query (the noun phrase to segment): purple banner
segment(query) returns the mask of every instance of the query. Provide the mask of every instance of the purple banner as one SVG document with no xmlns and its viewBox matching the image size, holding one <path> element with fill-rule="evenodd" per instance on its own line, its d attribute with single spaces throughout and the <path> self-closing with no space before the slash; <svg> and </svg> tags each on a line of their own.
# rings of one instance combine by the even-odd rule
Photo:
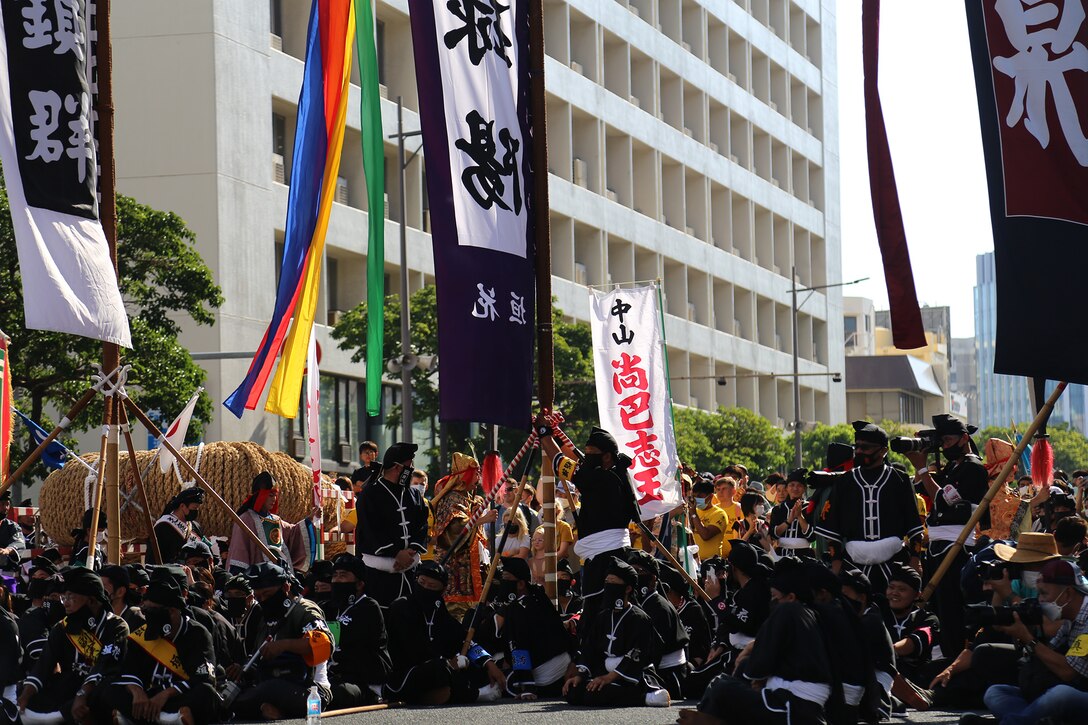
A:
<svg viewBox="0 0 1088 725">
<path fill-rule="evenodd" d="M 438 305 L 440 419 L 450 421 L 473 421 L 526 429 L 530 422 L 534 352 L 535 292 L 531 154 L 529 115 L 528 0 L 512 0 L 507 4 L 469 0 L 409 0 L 430 209 Z"/>
</svg>

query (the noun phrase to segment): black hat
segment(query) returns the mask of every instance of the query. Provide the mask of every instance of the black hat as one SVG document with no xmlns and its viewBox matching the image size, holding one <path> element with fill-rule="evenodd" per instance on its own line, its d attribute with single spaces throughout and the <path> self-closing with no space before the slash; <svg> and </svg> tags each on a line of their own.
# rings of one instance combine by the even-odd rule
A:
<svg viewBox="0 0 1088 725">
<path fill-rule="evenodd" d="M 212 553 L 210 548 L 205 542 L 198 540 L 194 540 L 185 544 L 181 549 L 181 554 L 183 558 L 198 557 L 202 557 L 208 559 L 212 559 Z"/>
<path fill-rule="evenodd" d="M 100 569 L 99 574 L 101 578 L 110 580 L 115 589 L 129 586 L 131 581 L 129 573 L 124 567 L 116 565 L 107 565 Z"/>
<path fill-rule="evenodd" d="M 331 582 L 334 571 L 338 568 L 351 571 L 351 567 L 337 567 L 334 561 L 324 560 L 316 560 L 311 566 L 309 572 L 309 580 L 314 581 Z M 352 555 L 345 553 L 336 558 L 339 560 L 346 558 Z"/>
<path fill-rule="evenodd" d="M 57 573 L 58 569 L 53 560 L 44 556 L 36 556 L 32 559 L 30 568 L 28 573 L 32 576 L 37 571 L 41 571 L 45 572 L 51 576 Z"/>
<path fill-rule="evenodd" d="M 606 575 L 615 575 L 621 578 L 625 584 L 634 587 L 637 585 L 637 573 L 634 568 L 618 557 L 613 556 L 611 561 L 608 566 Z"/>
<path fill-rule="evenodd" d="M 359 581 L 363 581 L 366 576 L 366 567 L 362 559 L 356 556 L 349 554 L 342 554 L 331 563 L 332 571 L 345 571 L 354 575 Z M 315 562 L 315 567 L 322 562 Z"/>
<path fill-rule="evenodd" d="M 912 567 L 899 563 L 894 562 L 889 565 L 890 571 L 889 582 L 896 581 L 904 583 L 911 587 L 916 592 L 920 592 L 922 587 L 922 579 L 920 574 Z"/>
<path fill-rule="evenodd" d="M 619 450 L 617 441 L 610 433 L 603 429 L 598 427 L 594 427 L 591 432 L 587 440 L 587 446 L 593 446 L 604 452 L 616 455 Z"/>
<path fill-rule="evenodd" d="M 570 563 L 567 558 L 562 558 L 558 560 L 556 567 L 557 572 L 565 572 L 573 577 L 574 573 Z"/>
<path fill-rule="evenodd" d="M 163 581 L 167 580 L 172 581 L 183 591 L 188 589 L 188 577 L 185 570 L 182 566 L 170 564 L 168 565 L 158 565 L 149 568 L 149 584 L 158 581 Z"/>
<path fill-rule="evenodd" d="M 291 579 L 290 575 L 280 566 L 269 562 L 263 562 L 251 565 L 246 571 L 245 575 L 253 589 L 259 589 L 279 586 Z"/>
<path fill-rule="evenodd" d="M 164 510 L 164 514 L 172 512 L 182 505 L 191 504 L 203 504 L 206 496 L 205 491 L 201 488 L 195 485 L 187 488 L 184 488 L 168 502 Z"/>
<path fill-rule="evenodd" d="M 60 573 L 64 581 L 59 591 L 83 595 L 108 603 L 104 588 L 100 577 L 94 572 L 84 567 L 72 566 L 65 569 Z"/>
<path fill-rule="evenodd" d="M 814 592 L 818 590 L 825 590 L 830 592 L 834 595 L 838 595 L 841 591 L 841 585 L 838 578 L 829 568 L 819 561 L 813 560 L 805 560 L 805 573 L 810 589 Z"/>
<path fill-rule="evenodd" d="M 139 588 L 150 584 L 150 578 L 146 568 L 141 564 L 128 564 L 124 566 L 129 576 L 130 585 L 134 587 Z"/>
<path fill-rule="evenodd" d="M 634 567 L 640 567 L 644 569 L 649 573 L 656 577 L 660 575 L 660 565 L 657 559 L 648 552 L 641 549 L 632 549 L 627 550 L 625 557 L 626 562 Z"/>
<path fill-rule="evenodd" d="M 441 582 L 444 586 L 448 584 L 449 578 L 448 572 L 444 566 L 434 561 L 422 561 L 415 569 L 416 576 L 426 576 Z"/>
<path fill-rule="evenodd" d="M 671 590 L 685 596 L 691 595 L 691 588 L 688 582 L 679 571 L 671 567 L 667 566 L 661 569 L 660 578 L 663 584 Z"/>
<path fill-rule="evenodd" d="M 872 589 L 870 580 L 863 572 L 857 569 L 848 569 L 844 568 L 840 573 L 838 578 L 842 586 L 848 586 L 867 597 L 872 597 Z"/>
<path fill-rule="evenodd" d="M 756 547 L 750 543 L 742 540 L 733 540 L 727 557 L 728 561 L 734 568 L 739 570 L 751 577 L 766 577 L 772 572 L 772 568 L 764 561 Z"/>
<path fill-rule="evenodd" d="M 12 499 L 12 492 L 10 488 L 0 493 L 0 502 L 10 502 Z"/>
<path fill-rule="evenodd" d="M 852 444 L 837 442 L 833 442 L 828 444 L 825 460 L 825 471 L 834 472 L 842 469 L 847 463 L 853 462 L 854 450 Z"/>
<path fill-rule="evenodd" d="M 275 481 L 271 474 L 267 471 L 263 471 L 252 478 L 251 488 L 251 492 L 255 493 L 262 490 L 269 490 L 275 488 Z"/>
<path fill-rule="evenodd" d="M 187 605 L 180 589 L 174 581 L 170 579 L 158 580 L 150 584 L 143 596 L 144 601 L 148 601 L 166 607 L 178 609 L 185 609 Z"/>
<path fill-rule="evenodd" d="M 977 427 L 972 425 L 968 425 L 963 421 L 947 413 L 943 413 L 932 416 L 933 426 L 939 436 L 954 435 L 972 434 L 977 431 Z"/>
<path fill-rule="evenodd" d="M 527 560 L 519 557 L 502 557 L 503 574 L 511 574 L 516 579 L 527 583 L 531 583 L 531 572 Z"/>
<path fill-rule="evenodd" d="M 81 529 L 86 532 L 90 529 L 93 516 L 93 509 L 87 509 L 84 514 L 81 520 Z M 100 509 L 98 521 L 98 530 L 104 530 L 107 524 L 106 514 L 104 509 Z"/>
<path fill-rule="evenodd" d="M 383 467 L 388 468 L 394 465 L 405 463 L 413 459 L 415 454 L 418 450 L 418 445 L 413 443 L 397 442 L 387 449 L 383 458 Z"/>
<path fill-rule="evenodd" d="M 812 588 L 805 565 L 799 558 L 788 556 L 780 559 L 775 563 L 774 572 L 769 582 L 771 587 L 783 594 L 794 594 L 801 602 L 812 602 Z"/>
<path fill-rule="evenodd" d="M 863 442 L 886 446 L 888 442 L 888 435 L 881 427 L 873 423 L 865 421 L 854 421 L 851 423 L 855 432 L 855 442 Z"/>
<path fill-rule="evenodd" d="M 794 482 L 805 484 L 808 476 L 808 469 L 801 467 L 803 468 L 798 468 L 791 471 L 786 479 L 787 483 Z"/>
<path fill-rule="evenodd" d="M 238 575 L 228 580 L 223 588 L 224 592 L 235 590 L 236 591 L 241 591 L 248 595 L 253 594 L 253 589 L 248 580 L 244 575 Z"/>
</svg>

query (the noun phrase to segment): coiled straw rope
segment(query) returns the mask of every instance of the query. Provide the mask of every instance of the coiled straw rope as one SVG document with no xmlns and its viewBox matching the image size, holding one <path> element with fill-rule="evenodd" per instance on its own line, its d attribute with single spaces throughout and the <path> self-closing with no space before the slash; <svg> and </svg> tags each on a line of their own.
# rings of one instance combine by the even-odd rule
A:
<svg viewBox="0 0 1088 725">
<path fill-rule="evenodd" d="M 262 471 L 270 472 L 280 488 L 279 515 L 289 522 L 295 522 L 306 516 L 312 508 L 313 488 L 311 470 L 284 453 L 268 451 L 254 442 L 209 442 L 200 453 L 196 446 L 183 448 L 181 453 L 235 510 L 250 495 L 252 479 Z M 71 545 L 71 530 L 78 527 L 84 511 L 84 481 L 86 469 L 78 465 L 70 465 L 50 474 L 43 484 L 39 503 L 42 526 L 46 533 L 60 545 Z M 156 462 L 143 478 L 153 520 L 161 515 L 166 503 L 182 489 L 173 468 L 163 475 Z M 199 522 L 206 536 L 230 536 L 232 524 L 226 513 L 209 497 L 201 508 Z M 145 540 L 149 534 L 144 516 L 136 507 L 130 505 L 122 508 L 121 535 L 123 540 Z M 128 452 L 120 454 L 119 486 L 123 493 L 122 500 L 136 489 Z M 323 498 L 325 522 L 336 522 L 343 514 L 341 497 Z M 143 470 L 155 456 L 155 451 L 136 452 L 137 465 Z M 83 459 L 92 465 L 97 465 L 97 453 L 84 455 Z M 323 475 L 322 488 L 333 488 L 332 480 Z"/>
</svg>

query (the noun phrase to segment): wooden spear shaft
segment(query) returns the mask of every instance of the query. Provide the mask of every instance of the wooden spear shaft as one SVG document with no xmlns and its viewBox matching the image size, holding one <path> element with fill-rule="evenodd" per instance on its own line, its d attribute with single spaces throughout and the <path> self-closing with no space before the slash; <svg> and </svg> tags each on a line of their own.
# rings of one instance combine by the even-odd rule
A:
<svg viewBox="0 0 1088 725">
<path fill-rule="evenodd" d="M 132 413 L 147 429 L 154 436 L 161 441 L 161 446 L 172 453 L 177 463 L 203 487 L 228 514 L 233 521 L 258 547 L 267 558 L 274 563 L 280 561 L 280 557 L 273 553 L 271 549 L 249 528 L 235 511 L 220 495 L 179 452 L 144 412 L 132 401 L 126 397 L 124 403 Z"/>
<path fill-rule="evenodd" d="M 146 523 L 148 527 L 148 540 L 156 561 L 160 564 L 167 564 L 163 559 L 154 529 L 155 522 L 151 512 L 142 476 L 136 460 L 135 449 L 133 444 L 127 411 L 124 406 L 119 406 L 119 414 L 134 481 L 144 510 Z"/>
<path fill-rule="evenodd" d="M 983 515 L 987 511 L 992 500 L 1005 484 L 1021 455 L 1036 432 L 1049 417 L 1057 401 L 1067 386 L 1067 382 L 1059 382 L 1024 434 L 992 485 L 972 514 L 952 546 L 944 556 L 941 563 L 920 596 L 919 603 L 924 605 L 930 598 L 941 580 L 946 574 L 962 548 L 966 540 Z"/>
<path fill-rule="evenodd" d="M 100 453 L 97 463 L 97 473 L 92 510 L 93 511 L 87 536 L 88 551 L 86 557 L 86 568 L 93 570 L 96 551 L 99 520 L 103 496 L 105 473 L 105 467 L 104 463 L 108 448 L 114 401 L 114 396 L 106 396 L 104 402 L 104 417 Z M 107 517 L 107 526 L 109 526 L 109 521 Z"/>
</svg>

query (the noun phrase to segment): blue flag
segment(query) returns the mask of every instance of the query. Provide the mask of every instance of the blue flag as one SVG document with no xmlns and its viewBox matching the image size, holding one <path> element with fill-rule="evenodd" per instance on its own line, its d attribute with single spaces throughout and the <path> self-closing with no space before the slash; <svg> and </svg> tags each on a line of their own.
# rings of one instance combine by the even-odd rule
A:
<svg viewBox="0 0 1088 725">
<path fill-rule="evenodd" d="M 52 470 L 62 469 L 67 455 L 72 454 L 61 442 L 54 440 L 42 453 L 41 460 L 46 467 Z M 49 433 L 19 410 L 14 410 L 28 429 L 35 445 L 39 445 L 48 437 Z"/>
</svg>

